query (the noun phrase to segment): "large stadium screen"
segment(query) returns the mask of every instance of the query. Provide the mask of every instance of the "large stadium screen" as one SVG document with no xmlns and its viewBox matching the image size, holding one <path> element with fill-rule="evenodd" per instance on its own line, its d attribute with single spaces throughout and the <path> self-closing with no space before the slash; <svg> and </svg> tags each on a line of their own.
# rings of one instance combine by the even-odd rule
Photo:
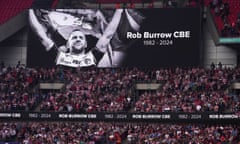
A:
<svg viewBox="0 0 240 144">
<path fill-rule="evenodd" d="M 117 9 L 111 10 L 89 9 L 54 9 L 50 10 L 42 9 L 29 9 L 29 27 L 28 48 L 27 63 L 29 67 L 41 66 L 45 67 L 57 65 L 62 65 L 72 67 L 87 67 L 91 66 L 102 67 L 150 67 L 173 66 L 194 66 L 199 65 L 200 53 L 200 37 L 201 33 L 200 12 L 200 8 L 172 8 L 166 9 Z"/>
</svg>

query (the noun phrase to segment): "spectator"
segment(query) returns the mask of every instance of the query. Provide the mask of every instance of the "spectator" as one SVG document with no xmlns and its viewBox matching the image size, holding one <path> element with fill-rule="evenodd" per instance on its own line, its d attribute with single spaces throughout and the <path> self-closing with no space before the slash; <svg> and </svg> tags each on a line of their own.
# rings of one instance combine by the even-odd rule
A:
<svg viewBox="0 0 240 144">
<path fill-rule="evenodd" d="M 215 65 L 212 61 L 211 65 L 211 69 L 214 70 L 215 69 Z"/>
<path fill-rule="evenodd" d="M 238 125 L 230 125 L 216 124 L 212 125 L 206 124 L 169 124 L 147 123 L 128 123 L 97 122 L 74 122 L 31 122 L 27 123 L 21 122 L 23 123 L 0 123 L 0 140 L 5 142 L 9 141 L 12 142 L 14 141 L 20 143 L 55 143 L 62 144 L 66 143 L 70 144 L 81 143 L 86 143 L 90 144 L 94 143 L 103 144 L 112 144 L 110 143 L 118 144 L 125 140 L 125 143 L 130 144 L 144 144 L 175 143 L 240 143 L 239 131 L 240 129 Z"/>
<path fill-rule="evenodd" d="M 222 63 L 220 61 L 218 64 L 218 68 L 221 69 L 222 69 Z"/>
</svg>

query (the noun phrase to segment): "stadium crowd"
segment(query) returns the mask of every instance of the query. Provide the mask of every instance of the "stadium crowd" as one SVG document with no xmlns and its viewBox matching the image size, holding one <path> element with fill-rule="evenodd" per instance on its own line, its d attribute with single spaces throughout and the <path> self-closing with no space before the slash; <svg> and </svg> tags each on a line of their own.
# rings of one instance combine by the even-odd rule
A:
<svg viewBox="0 0 240 144">
<path fill-rule="evenodd" d="M 140 96 L 139 100 L 136 102 L 134 110 L 137 112 L 210 112 L 208 111 L 215 112 L 239 112 L 239 103 L 238 98 L 231 95 L 224 94 L 223 92 L 213 91 L 215 92 L 161 92 L 157 91 L 159 92 L 146 92 Z"/>
<path fill-rule="evenodd" d="M 192 144 L 204 144 L 206 143 L 211 144 L 236 143 L 236 144 L 240 142 L 239 135 L 239 127 L 237 126 L 225 125 L 205 125 L 177 124 L 151 124 L 147 123 L 149 124 L 144 123 L 146 124 L 130 124 L 128 130 L 128 134 L 127 138 L 129 143 L 134 144 L 169 144 L 177 144 L 181 143 Z"/>
<path fill-rule="evenodd" d="M 66 85 L 66 89 L 64 92 L 60 92 L 48 93 L 45 99 L 41 104 L 40 109 L 43 111 L 67 111 L 69 112 L 74 111 L 80 112 L 78 111 L 85 112 L 113 112 L 128 111 L 130 108 L 133 100 L 130 89 L 133 87 L 134 81 L 143 80 L 148 80 L 148 75 L 143 71 L 135 69 L 128 70 L 120 69 L 92 69 L 90 70 L 82 71 L 77 74 L 72 75 L 70 82 Z"/>
<path fill-rule="evenodd" d="M 21 110 L 26 111 L 30 110 L 33 111 L 37 107 L 39 103 L 42 99 L 42 95 L 38 88 L 35 87 L 41 82 L 54 82 L 59 81 L 63 82 L 69 80 L 72 74 L 69 69 L 61 69 L 61 67 L 51 68 L 27 68 L 23 65 L 19 63 L 14 67 L 8 67 L 2 62 L 1 61 L 0 70 L 0 111 Z"/>
<path fill-rule="evenodd" d="M 72 144 L 98 144 L 96 143 L 103 144 L 122 144 L 122 138 L 124 134 L 126 135 L 127 126 L 120 124 L 116 124 L 100 122 L 96 123 L 88 122 L 90 123 L 84 122 L 75 123 L 69 122 L 65 123 L 57 122 L 41 122 L 39 123 L 35 122 L 31 122 L 27 123 L 21 122 L 23 123 L 2 123 L 0 126 L 0 141 L 6 142 L 6 141 L 10 142 L 16 141 L 23 144 L 67 144 L 65 143 Z"/>
<path fill-rule="evenodd" d="M 5 67 L 4 63 L 2 63 L 0 67 L 0 111 L 17 110 L 34 110 L 38 97 L 38 93 L 34 93 L 32 90 L 35 84 L 36 85 L 37 84 L 37 80 L 36 75 L 37 77 L 37 71 L 33 69 L 21 67 L 19 64 L 17 67 Z"/>
<path fill-rule="evenodd" d="M 236 37 L 240 35 L 240 14 L 239 9 L 238 9 L 234 6 L 238 6 L 237 1 L 229 1 L 215 0 L 211 0 L 209 4 L 209 6 L 211 10 L 214 15 L 214 17 L 220 18 L 221 19 L 221 23 L 223 23 L 223 28 L 219 30 L 221 30 L 221 35 L 224 37 Z M 230 3 L 233 3 L 231 6 Z M 219 26 L 218 22 L 217 23 Z"/>
<path fill-rule="evenodd" d="M 233 82 L 238 80 L 240 75 L 240 68 L 232 69 L 223 68 L 205 69 L 199 68 L 185 69 L 177 68 L 167 70 L 162 69 L 156 71 L 156 79 L 159 81 L 164 81 L 161 89 L 153 92 L 149 91 L 146 91 L 140 95 L 140 97 L 136 103 L 134 110 L 141 112 L 167 112 L 172 111 L 176 112 L 180 111 L 189 112 L 207 111 L 224 112 L 224 111 L 239 112 L 240 105 L 239 104 L 239 99 L 237 95 L 232 95 L 227 89 Z"/>
<path fill-rule="evenodd" d="M 73 144 L 119 144 L 123 143 L 130 144 L 158 144 L 162 143 L 170 144 L 185 143 L 189 144 L 198 143 L 218 144 L 227 143 L 236 143 L 236 144 L 240 142 L 239 132 L 240 128 L 238 125 L 219 125 L 197 124 L 168 124 L 146 123 L 127 123 L 97 122 L 51 122 L 23 122 L 19 123 L 0 123 L 0 142 L 19 142 L 25 144 L 40 144 L 44 143 L 59 144 L 66 144 L 64 143 Z"/>
<path fill-rule="evenodd" d="M 112 68 L 98 69 L 94 68 L 77 70 L 60 67 L 50 68 L 38 68 L 34 69 L 21 67 L 1 67 L 0 72 L 0 111 L 17 110 L 33 111 L 37 107 L 42 111 L 55 111 L 78 112 L 117 112 L 133 110 L 136 112 L 176 112 L 180 111 L 187 112 L 203 112 L 207 111 L 222 112 L 239 112 L 240 106 L 238 95 L 231 92 L 229 88 L 233 82 L 237 81 L 240 77 L 240 68 L 221 68 L 223 67 L 208 69 L 196 67 L 194 68 L 172 68 L 150 69 L 127 68 L 111 69 Z M 55 82 L 60 81 L 65 83 L 65 89 L 60 91 L 49 91 L 45 94 L 35 87 L 41 82 Z M 156 82 L 161 84 L 160 89 L 153 91 L 145 90 L 136 92 L 135 84 L 143 82 L 148 83 Z"/>
</svg>

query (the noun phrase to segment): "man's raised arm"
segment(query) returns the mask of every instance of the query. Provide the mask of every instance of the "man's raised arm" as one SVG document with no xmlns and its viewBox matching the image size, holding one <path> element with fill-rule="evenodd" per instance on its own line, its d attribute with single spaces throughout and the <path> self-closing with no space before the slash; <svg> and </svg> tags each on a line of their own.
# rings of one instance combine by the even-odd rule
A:
<svg viewBox="0 0 240 144">
<path fill-rule="evenodd" d="M 96 49 L 101 52 L 104 53 L 107 51 L 108 45 L 109 45 L 112 38 L 115 33 L 116 32 L 119 25 L 120 19 L 121 19 L 121 15 L 123 11 L 123 9 L 117 9 L 115 12 L 111 21 L 108 25 L 103 33 L 103 34 L 98 41 L 96 45 Z"/>
<path fill-rule="evenodd" d="M 33 30 L 37 35 L 40 39 L 41 42 L 46 49 L 46 51 L 48 51 L 54 46 L 54 42 L 48 37 L 46 31 L 47 33 L 47 30 L 38 20 L 33 10 L 31 8 L 29 11 L 29 18 L 30 24 Z"/>
</svg>

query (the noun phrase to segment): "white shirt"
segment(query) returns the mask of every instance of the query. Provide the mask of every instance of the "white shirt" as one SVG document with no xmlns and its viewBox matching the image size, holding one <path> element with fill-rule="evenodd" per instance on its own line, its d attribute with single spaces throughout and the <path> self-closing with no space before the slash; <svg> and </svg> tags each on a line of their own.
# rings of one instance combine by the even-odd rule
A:
<svg viewBox="0 0 240 144">
<path fill-rule="evenodd" d="M 93 56 L 92 52 L 89 52 L 85 54 L 76 54 L 78 55 L 68 53 L 60 52 L 59 52 L 57 57 L 56 59 L 56 63 L 57 65 L 61 65 L 73 67 L 85 67 L 89 66 L 96 65 L 96 61 L 94 55 Z"/>
</svg>

